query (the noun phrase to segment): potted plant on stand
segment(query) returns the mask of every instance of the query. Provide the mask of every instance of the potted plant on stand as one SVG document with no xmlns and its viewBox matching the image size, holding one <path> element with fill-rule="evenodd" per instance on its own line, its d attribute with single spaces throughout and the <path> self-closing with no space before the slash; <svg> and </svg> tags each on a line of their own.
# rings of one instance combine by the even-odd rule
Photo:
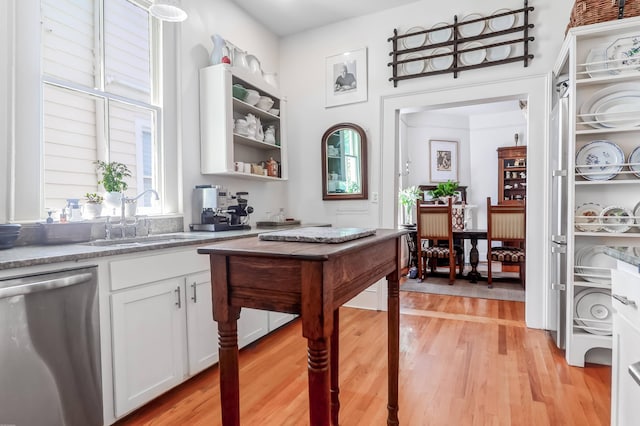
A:
<svg viewBox="0 0 640 426">
<path fill-rule="evenodd" d="M 102 196 L 95 193 L 85 193 L 86 202 L 84 208 L 83 214 L 84 218 L 89 219 L 93 219 L 101 215 L 102 207 L 102 203 L 104 199 Z"/>
<path fill-rule="evenodd" d="M 434 190 L 428 191 L 428 194 L 433 198 L 431 199 L 437 200 L 444 204 L 448 204 L 448 198 L 453 198 L 452 204 L 456 202 L 460 194 L 458 190 L 458 182 L 449 180 L 446 182 L 442 182 L 438 184 Z"/>
<path fill-rule="evenodd" d="M 125 164 L 118 162 L 107 162 L 99 160 L 95 162 L 97 171 L 102 172 L 102 179 L 98 181 L 98 184 L 102 184 L 106 192 L 104 198 L 104 202 L 106 206 L 112 209 L 116 209 L 121 207 L 121 202 L 124 195 L 124 191 L 128 188 L 128 184 L 123 180 L 126 178 L 131 177 L 131 172 Z"/>
<path fill-rule="evenodd" d="M 399 192 L 399 202 L 404 208 L 404 224 L 410 226 L 414 225 L 412 212 L 417 200 L 422 197 L 422 192 L 417 186 L 411 186 L 404 189 Z"/>
</svg>

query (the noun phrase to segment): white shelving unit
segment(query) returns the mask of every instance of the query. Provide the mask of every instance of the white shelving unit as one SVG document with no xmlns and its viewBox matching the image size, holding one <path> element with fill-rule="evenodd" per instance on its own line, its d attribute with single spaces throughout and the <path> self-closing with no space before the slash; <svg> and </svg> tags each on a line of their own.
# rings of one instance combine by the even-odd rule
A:
<svg viewBox="0 0 640 426">
<path fill-rule="evenodd" d="M 603 208 L 611 206 L 626 208 L 633 212 L 635 206 L 640 200 L 640 179 L 631 172 L 626 159 L 640 143 L 640 125 L 615 123 L 615 118 L 607 118 L 617 127 L 595 128 L 589 125 L 588 121 L 597 121 L 593 111 L 581 111 L 581 106 L 598 92 L 622 83 L 636 83 L 640 92 L 640 68 L 627 67 L 618 74 L 614 74 L 605 62 L 607 57 L 593 60 L 592 49 L 605 48 L 622 38 L 640 34 L 640 18 L 631 18 L 615 21 L 575 28 L 569 32 L 554 70 L 554 76 L 569 75 L 569 86 L 567 152 L 567 207 L 566 264 L 566 358 L 569 365 L 584 366 L 585 359 L 591 362 L 611 363 L 607 351 L 590 351 L 596 348 L 612 349 L 611 324 L 612 318 L 611 301 L 604 307 L 593 307 L 588 318 L 577 316 L 575 304 L 584 290 L 597 289 L 611 295 L 611 270 L 615 268 L 615 260 L 601 253 L 601 246 L 612 245 L 640 244 L 640 218 L 625 232 L 609 232 L 603 229 L 586 232 L 576 228 L 575 224 L 587 218 L 574 213 L 576 208 L 586 203 L 597 203 Z M 608 166 L 622 166 L 622 170 L 609 180 L 589 180 L 585 178 L 585 164 L 576 164 L 576 155 L 584 145 L 597 140 L 612 141 L 624 151 L 625 160 Z M 597 173 L 589 176 L 597 178 Z M 601 66 L 603 70 L 594 71 Z"/>
<path fill-rule="evenodd" d="M 200 117 L 201 139 L 201 173 L 206 174 L 225 175 L 243 178 L 270 181 L 286 180 L 288 176 L 286 149 L 285 100 L 279 94 L 277 89 L 265 81 L 261 76 L 246 69 L 223 64 L 206 67 L 200 70 Z M 250 113 L 261 120 L 261 126 L 265 129 L 270 125 L 275 126 L 277 144 L 268 143 L 234 133 L 234 123 L 236 119 L 244 118 Z M 272 114 L 233 97 L 232 88 L 233 84 L 240 84 L 246 89 L 257 90 L 261 96 L 268 96 L 274 100 L 273 108 L 279 109 L 279 115 Z M 271 158 L 280 163 L 280 177 L 273 177 L 236 170 L 236 162 L 259 164 Z"/>
</svg>

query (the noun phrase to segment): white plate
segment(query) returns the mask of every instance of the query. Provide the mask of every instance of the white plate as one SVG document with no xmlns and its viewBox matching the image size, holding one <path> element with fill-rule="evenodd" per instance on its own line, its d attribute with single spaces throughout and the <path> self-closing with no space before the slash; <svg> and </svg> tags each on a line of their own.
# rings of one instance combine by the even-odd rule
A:
<svg viewBox="0 0 640 426">
<path fill-rule="evenodd" d="M 638 83 L 624 83 L 612 85 L 604 88 L 596 92 L 583 102 L 580 108 L 580 118 L 585 124 L 597 129 L 602 128 L 604 127 L 594 122 L 594 104 L 611 99 L 607 96 L 613 95 L 613 97 L 619 97 L 633 95 L 638 95 L 639 90 Z"/>
<path fill-rule="evenodd" d="M 429 67 L 434 71 L 441 70 L 445 70 L 451 67 L 453 60 L 453 56 L 451 54 L 444 56 L 430 59 L 429 63 Z M 451 49 L 443 47 L 434 50 L 432 54 L 434 55 L 438 54 L 447 53 L 452 53 Z"/>
<path fill-rule="evenodd" d="M 583 329 L 590 333 L 600 335 L 612 335 L 612 311 L 611 295 L 609 291 L 603 289 L 593 288 L 586 288 L 575 295 L 575 314 L 577 318 L 581 318 L 581 320 L 575 320 L 578 325 L 591 327 Z"/>
<path fill-rule="evenodd" d="M 471 37 L 479 35 L 484 31 L 486 22 L 484 20 L 476 22 L 470 24 L 462 25 L 462 23 L 473 20 L 477 19 L 482 18 L 482 15 L 476 13 L 470 14 L 463 17 L 459 24 L 458 29 L 460 34 L 464 37 Z"/>
<path fill-rule="evenodd" d="M 431 44 L 443 43 L 444 42 L 449 41 L 452 37 L 453 32 L 451 26 L 450 28 L 446 28 L 428 33 L 428 37 Z M 431 29 L 438 29 L 436 28 L 451 25 L 445 22 L 440 22 L 431 27 Z"/>
<path fill-rule="evenodd" d="M 619 38 L 606 48 L 606 57 L 607 61 L 606 66 L 611 74 L 619 74 L 623 73 L 636 72 L 640 71 L 640 35 L 635 36 Z"/>
<path fill-rule="evenodd" d="M 585 65 L 585 69 L 590 77 L 599 77 L 608 72 L 606 64 L 606 47 L 597 47 L 590 50 L 587 56 Z"/>
<path fill-rule="evenodd" d="M 624 162 L 624 153 L 620 147 L 611 141 L 605 140 L 595 140 L 583 146 L 576 155 L 576 169 L 579 175 L 583 176 L 586 180 L 609 180 L 616 176 L 621 169 Z"/>
<path fill-rule="evenodd" d="M 427 39 L 427 34 L 417 34 L 419 35 L 414 35 L 407 37 L 401 39 L 401 43 L 405 49 L 410 49 L 422 46 L 424 45 Z M 417 26 L 409 29 L 404 34 L 409 34 L 426 30 L 422 27 Z"/>
<path fill-rule="evenodd" d="M 613 97 L 594 104 L 594 117 L 596 121 L 604 127 L 612 128 L 625 127 L 634 127 L 640 125 L 640 90 L 637 95 Z"/>
<path fill-rule="evenodd" d="M 630 165 L 629 164 L 629 168 L 633 173 L 636 177 L 640 177 L 640 145 L 633 150 L 629 156 L 627 161 Z M 640 218 L 636 221 L 640 224 Z M 638 163 L 634 166 L 633 163 Z M 634 215 L 639 216 L 637 213 Z M 640 206 L 640 202 L 639 204 L 638 206 Z"/>
<path fill-rule="evenodd" d="M 602 229 L 599 223 L 599 216 L 603 208 L 598 203 L 584 203 L 576 208 L 575 213 L 575 228 L 580 231 L 587 232 L 596 232 Z M 587 217 L 577 217 L 579 216 L 589 216 Z"/>
<path fill-rule="evenodd" d="M 473 51 L 460 53 L 460 62 L 466 66 L 480 64 L 485 60 L 486 56 L 486 49 L 479 49 Z M 475 48 L 484 47 L 480 42 L 474 41 L 462 45 L 460 50 L 465 50 Z"/>
<path fill-rule="evenodd" d="M 586 281 L 603 284 L 611 284 L 610 271 L 616 268 L 616 260 L 605 253 L 606 246 L 600 245 L 595 246 L 587 246 L 583 247 L 576 253 L 575 260 L 577 273 L 584 274 L 581 278 Z"/>
<path fill-rule="evenodd" d="M 486 59 L 489 61 L 497 61 L 502 60 L 508 58 L 511 52 L 511 45 L 503 45 L 499 46 L 491 47 L 486 49 Z"/>
<path fill-rule="evenodd" d="M 636 220 L 636 224 L 640 224 L 640 202 L 638 202 L 634 208 L 633 212 L 635 217 L 636 217 L 635 222 Z M 640 247 L 638 247 L 639 252 L 640 251 Z"/>
<path fill-rule="evenodd" d="M 405 75 L 409 75 L 422 73 L 425 70 L 426 66 L 425 60 L 416 61 L 408 62 L 402 64 L 403 70 Z M 406 55 L 404 59 L 422 58 L 422 56 L 415 54 Z"/>
<path fill-rule="evenodd" d="M 608 206 L 603 209 L 600 214 L 599 220 L 603 229 L 609 232 L 616 233 L 623 233 L 628 231 L 635 222 L 632 217 L 634 214 L 627 208 L 616 206 Z"/>
<path fill-rule="evenodd" d="M 261 65 L 258 59 L 255 55 L 249 54 L 245 56 L 247 57 L 246 58 L 249 69 L 255 74 L 259 74 L 262 78 L 262 72 Z"/>
<path fill-rule="evenodd" d="M 491 30 L 495 32 L 505 30 L 511 28 L 515 25 L 516 21 L 516 15 L 514 14 L 504 16 L 492 18 L 488 20 L 488 25 Z M 492 16 L 500 13 L 512 11 L 509 9 L 500 9 L 495 11 L 491 14 Z"/>
</svg>

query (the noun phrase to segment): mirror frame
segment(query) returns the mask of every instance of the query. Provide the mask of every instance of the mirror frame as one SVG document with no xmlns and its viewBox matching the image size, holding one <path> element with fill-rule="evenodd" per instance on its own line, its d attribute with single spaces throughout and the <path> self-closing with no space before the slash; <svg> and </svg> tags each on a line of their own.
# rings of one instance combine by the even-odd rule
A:
<svg viewBox="0 0 640 426">
<path fill-rule="evenodd" d="M 368 199 L 368 188 L 367 139 L 366 134 L 363 128 L 355 124 L 346 122 L 337 124 L 329 128 L 323 135 L 321 140 L 322 178 L 322 190 L 323 200 L 343 200 Z M 328 193 L 327 188 L 328 177 L 327 164 L 327 143 L 328 137 L 338 131 L 345 129 L 354 131 L 360 136 L 360 167 L 361 193 Z"/>
</svg>

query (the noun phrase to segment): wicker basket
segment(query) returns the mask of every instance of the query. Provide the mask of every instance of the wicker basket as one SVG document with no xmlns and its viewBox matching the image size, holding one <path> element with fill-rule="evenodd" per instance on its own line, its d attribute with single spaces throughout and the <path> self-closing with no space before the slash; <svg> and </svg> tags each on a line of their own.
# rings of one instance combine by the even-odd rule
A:
<svg viewBox="0 0 640 426">
<path fill-rule="evenodd" d="M 567 31 L 571 28 L 591 24 L 614 20 L 624 18 L 636 16 L 640 16 L 640 0 L 575 0 L 570 16 L 569 23 L 567 27 Z M 620 11 L 618 5 L 621 2 L 622 13 L 619 15 Z"/>
</svg>

